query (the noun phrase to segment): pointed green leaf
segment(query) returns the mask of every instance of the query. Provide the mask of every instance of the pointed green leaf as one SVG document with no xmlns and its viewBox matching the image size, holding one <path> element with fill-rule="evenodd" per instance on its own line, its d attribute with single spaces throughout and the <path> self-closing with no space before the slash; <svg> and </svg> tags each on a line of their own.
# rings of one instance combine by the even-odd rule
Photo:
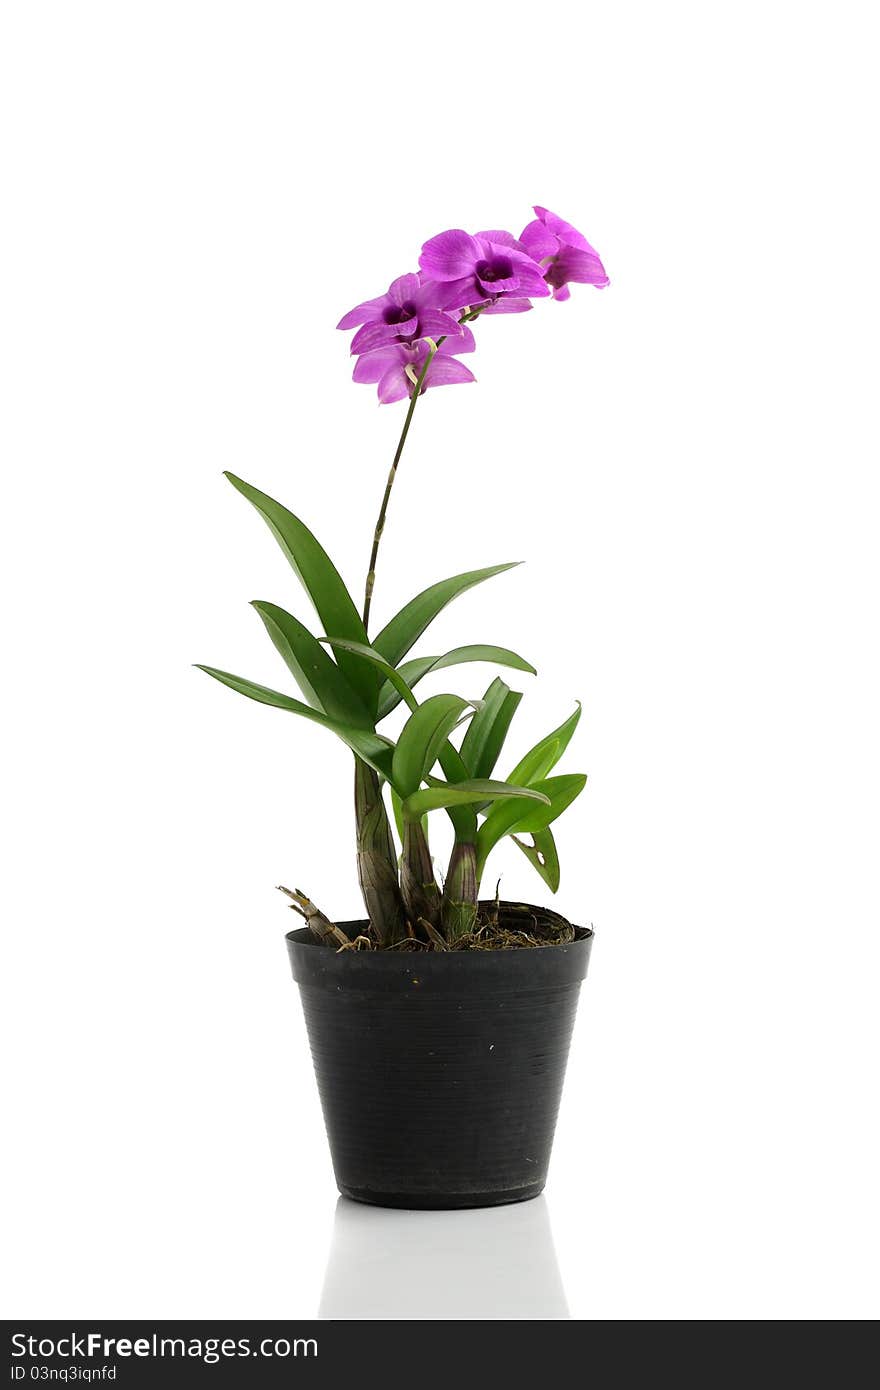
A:
<svg viewBox="0 0 880 1390">
<path fill-rule="evenodd" d="M 313 718 L 315 722 L 324 722 L 319 713 L 290 696 L 213 667 L 197 663 L 196 667 L 228 687 L 261 703 L 304 715 L 304 717 Z"/>
<path fill-rule="evenodd" d="M 443 655 L 417 658 L 400 666 L 397 670 L 411 691 L 423 677 L 434 671 L 472 662 L 483 662 L 496 664 L 534 674 L 536 669 L 516 653 L 506 648 L 483 644 L 475 644 L 456 648 Z M 401 697 L 393 685 L 387 681 L 380 690 L 379 699 L 378 720 L 382 719 L 396 707 Z"/>
<path fill-rule="evenodd" d="M 533 811 L 529 809 L 522 819 L 517 822 L 516 829 L 518 833 L 534 833 L 545 828 L 559 817 L 583 791 L 587 778 L 585 774 L 567 774 L 540 780 L 531 784 L 532 788 L 543 793 L 549 801 L 549 806 L 542 806 Z"/>
<path fill-rule="evenodd" d="M 435 584 L 418 595 L 397 614 L 374 640 L 372 645 L 392 666 L 397 667 L 402 659 L 434 619 L 453 598 L 487 579 L 512 568 L 519 562 L 513 562 L 463 573 Z M 333 634 L 349 637 L 354 634 L 333 632 Z"/>
<path fill-rule="evenodd" d="M 404 831 L 404 823 L 402 809 L 402 800 L 392 786 L 390 789 L 390 796 L 395 823 L 401 843 L 403 841 Z"/>
<path fill-rule="evenodd" d="M 414 659 L 395 668 L 411 690 L 418 684 L 420 680 L 434 668 L 437 658 L 432 656 Z M 377 721 L 383 719 L 398 706 L 402 697 L 390 680 L 386 680 L 381 687 L 379 693 Z"/>
<path fill-rule="evenodd" d="M 320 617 L 324 630 L 331 635 L 366 643 L 366 634 L 359 614 L 338 571 L 319 542 L 299 518 L 272 498 L 227 471 L 225 475 L 236 489 L 249 500 L 263 517 L 309 596 Z M 374 709 L 378 682 L 375 673 L 357 657 L 346 654 L 339 664 L 349 682 L 369 709 Z"/>
<path fill-rule="evenodd" d="M 395 822 L 401 842 L 403 842 L 405 827 L 402 798 L 390 787 L 390 792 Z M 429 829 L 428 815 L 424 814 L 421 819 L 421 826 L 426 844 L 428 843 Z"/>
<path fill-rule="evenodd" d="M 523 694 L 511 690 L 502 679 L 496 678 L 489 686 L 483 698 L 483 706 L 473 717 L 462 742 L 460 752 L 462 761 L 472 777 L 479 778 L 489 777 L 493 771 L 511 721 Z M 510 778 L 517 785 L 523 785 L 517 778 Z"/>
<path fill-rule="evenodd" d="M 558 855 L 552 831 L 549 827 L 532 835 L 532 844 L 527 844 L 515 835 L 510 837 L 525 855 L 552 892 L 557 892 L 560 880 L 560 869 Z"/>
<path fill-rule="evenodd" d="M 510 780 L 523 784 L 530 785 L 540 778 L 546 777 L 559 760 L 566 749 L 581 717 L 581 707 L 578 702 L 577 708 L 561 726 L 549 734 L 530 750 L 510 774 Z"/>
<path fill-rule="evenodd" d="M 449 694 L 441 694 L 430 698 L 412 712 L 401 732 L 394 752 L 391 779 L 395 788 L 402 797 L 408 796 L 417 790 L 425 774 L 430 771 L 450 733 L 470 703 L 462 698 Z"/>
<path fill-rule="evenodd" d="M 336 733 L 355 753 L 386 779 L 390 777 L 392 764 L 393 744 L 382 736 L 371 731 L 342 724 L 306 705 L 284 694 L 224 671 L 199 664 L 198 668 L 230 688 L 258 702 L 298 714 Z"/>
<path fill-rule="evenodd" d="M 411 710 L 418 708 L 418 703 L 401 672 L 392 667 L 372 648 L 356 643 L 343 642 L 339 639 L 322 638 L 332 646 L 349 648 L 375 664 L 388 678 L 386 683 L 395 695 L 395 705 L 403 698 Z M 469 841 L 475 838 L 477 825 L 476 814 L 470 806 L 453 806 L 448 811 L 458 838 Z M 461 781 L 467 777 L 467 771 L 457 750 L 448 740 L 440 748 L 438 757 L 445 774 L 450 781 Z M 399 797 L 392 789 L 392 799 L 399 828 Z"/>
<path fill-rule="evenodd" d="M 360 699 L 348 683 L 341 670 L 316 639 L 295 617 L 279 606 L 265 601 L 253 601 L 253 606 L 261 618 L 273 642 L 309 703 L 333 719 L 359 727 L 372 729 L 373 721 Z"/>
<path fill-rule="evenodd" d="M 548 804 L 548 798 L 541 792 L 490 779 L 472 779 L 456 785 L 435 784 L 427 788 L 415 792 L 404 799 L 401 808 L 404 819 L 416 819 L 427 812 L 436 809 L 499 800 L 516 802 L 523 800 Z M 522 807 L 517 805 L 517 811 L 522 813 Z"/>
<path fill-rule="evenodd" d="M 450 804 L 446 809 L 458 840 L 467 843 L 475 842 L 477 830 L 477 815 L 473 804 Z M 462 783 L 468 779 L 468 772 L 458 751 L 448 738 L 439 751 L 438 760 L 448 783 Z"/>
<path fill-rule="evenodd" d="M 477 841 L 478 853 L 478 870 L 481 875 L 489 853 L 504 836 L 514 830 L 518 833 L 535 833 L 545 829 L 565 810 L 582 791 L 587 779 L 583 774 L 571 774 L 532 782 L 533 789 L 540 791 L 548 798 L 549 804 L 523 811 L 514 804 L 500 804 L 492 807 L 478 833 Z"/>
<path fill-rule="evenodd" d="M 321 641 L 327 643 L 335 649 L 354 653 L 373 665 L 386 679 L 386 685 L 391 688 L 394 698 L 392 708 L 396 706 L 402 698 L 411 710 L 417 707 L 417 702 L 408 683 L 402 673 L 385 660 L 375 649 L 366 644 L 337 638 L 321 637 Z M 382 718 L 380 693 L 380 711 L 378 718 Z"/>
</svg>

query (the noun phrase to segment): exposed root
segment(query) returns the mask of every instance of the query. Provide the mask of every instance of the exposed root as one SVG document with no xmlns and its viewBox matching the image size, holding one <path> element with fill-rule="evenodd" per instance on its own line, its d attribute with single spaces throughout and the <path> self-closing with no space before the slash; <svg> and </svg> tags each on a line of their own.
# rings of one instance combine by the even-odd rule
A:
<svg viewBox="0 0 880 1390">
<path fill-rule="evenodd" d="M 385 952 L 400 952 L 404 953 L 429 951 L 433 949 L 428 943 L 422 941 L 415 937 L 408 936 L 382 948 Z"/>
<path fill-rule="evenodd" d="M 490 904 L 483 903 L 474 931 L 454 942 L 453 950 L 485 950 L 535 948 L 568 943 L 575 939 L 575 929 L 565 918 L 549 909 L 534 908 L 526 904 L 499 902 L 496 889 L 496 899 Z"/>
<path fill-rule="evenodd" d="M 348 950 L 376 950 L 376 945 L 374 940 L 364 934 L 360 934 L 352 940 L 346 939 L 344 943 L 338 947 L 337 953 Z"/>
<path fill-rule="evenodd" d="M 419 924 L 425 932 L 431 945 L 435 950 L 442 951 L 446 951 L 450 949 L 448 944 L 433 925 L 424 918 L 419 918 Z"/>
<path fill-rule="evenodd" d="M 496 889 L 495 896 L 487 912 L 487 921 L 490 926 L 497 927 L 499 921 L 500 909 L 500 885 L 501 879 L 499 878 L 496 884 Z"/>
<path fill-rule="evenodd" d="M 394 951 L 408 953 L 489 950 L 532 949 L 569 943 L 575 940 L 575 928 L 559 914 L 549 909 L 518 903 L 500 902 L 497 887 L 495 898 L 480 903 L 473 929 L 448 943 L 439 930 L 426 919 L 418 917 L 414 925 L 407 920 L 407 934 L 393 943 L 385 944 L 378 941 L 370 928 L 351 939 L 301 892 L 280 886 L 280 890 L 291 899 L 291 907 L 300 914 L 319 940 L 337 951 Z"/>
</svg>

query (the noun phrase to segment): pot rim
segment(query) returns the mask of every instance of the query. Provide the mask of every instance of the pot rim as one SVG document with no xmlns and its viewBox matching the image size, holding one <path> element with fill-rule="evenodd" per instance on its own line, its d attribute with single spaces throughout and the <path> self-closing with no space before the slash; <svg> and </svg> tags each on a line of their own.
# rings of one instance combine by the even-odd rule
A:
<svg viewBox="0 0 880 1390">
<path fill-rule="evenodd" d="M 305 926 L 293 929 L 285 934 L 285 941 L 297 945 L 314 946 L 329 954 L 342 958 L 363 958 L 368 956 L 374 961 L 381 959 L 405 960 L 411 963 L 427 959 L 439 961 L 453 957 L 459 959 L 470 959 L 476 957 L 504 957 L 529 955 L 529 948 L 487 948 L 476 951 L 424 951 L 408 953 L 376 950 L 370 951 L 347 951 L 327 945 L 316 937 L 309 927 Z M 533 950 L 566 950 L 594 937 L 595 932 L 592 927 L 586 928 L 571 924 L 575 932 L 574 942 L 549 942 Z M 350 936 L 348 928 L 367 928 L 369 919 L 339 920 L 336 925 Z"/>
<path fill-rule="evenodd" d="M 332 979 L 338 988 L 361 987 L 371 981 L 383 989 L 395 987 L 395 982 L 438 987 L 444 992 L 465 987 L 468 991 L 489 986 L 528 990 L 585 977 L 594 935 L 593 929 L 574 925 L 575 938 L 572 942 L 552 943 L 532 949 L 495 948 L 471 951 L 418 951 L 345 950 L 326 946 L 305 925 L 284 934 L 293 975 L 301 983 L 321 981 L 326 987 Z M 366 918 L 336 923 L 351 936 L 367 926 Z"/>
</svg>

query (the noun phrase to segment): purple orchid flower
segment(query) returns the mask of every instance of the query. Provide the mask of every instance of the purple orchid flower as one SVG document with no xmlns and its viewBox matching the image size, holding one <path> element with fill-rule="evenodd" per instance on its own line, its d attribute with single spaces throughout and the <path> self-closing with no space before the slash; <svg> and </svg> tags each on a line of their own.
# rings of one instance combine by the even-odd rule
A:
<svg viewBox="0 0 880 1390">
<path fill-rule="evenodd" d="M 452 229 L 435 236 L 424 244 L 419 262 L 421 270 L 445 291 L 444 308 L 451 310 L 480 307 L 483 312 L 505 313 L 522 312 L 531 308 L 530 299 L 549 295 L 543 271 L 524 245 L 507 232 L 495 230 L 481 232 L 473 236 L 460 229 Z"/>
<path fill-rule="evenodd" d="M 371 384 L 378 383 L 377 394 L 381 404 L 392 403 L 411 396 L 432 346 L 423 340 L 411 344 L 400 342 L 388 344 L 359 356 L 352 375 L 355 382 Z M 456 354 L 472 351 L 474 347 L 473 336 L 465 329 L 461 339 L 447 338 L 438 348 L 431 362 L 422 390 L 436 386 L 473 382 L 475 378 L 469 369 L 457 360 Z"/>
<path fill-rule="evenodd" d="M 385 345 L 397 343 L 412 343 L 423 337 L 460 336 L 462 331 L 455 318 L 445 311 L 445 295 L 442 287 L 416 274 L 406 274 L 394 280 L 386 294 L 357 306 L 343 317 L 336 328 L 343 330 L 360 327 L 352 342 L 351 351 L 356 355 L 372 351 Z"/>
<path fill-rule="evenodd" d="M 535 205 L 536 219 L 527 225 L 520 236 L 521 243 L 535 260 L 543 263 L 546 282 L 552 287 L 554 300 L 566 300 L 570 297 L 569 282 L 590 284 L 597 287 L 607 286 L 609 281 L 599 255 L 582 234 L 570 224 L 545 208 Z"/>
</svg>

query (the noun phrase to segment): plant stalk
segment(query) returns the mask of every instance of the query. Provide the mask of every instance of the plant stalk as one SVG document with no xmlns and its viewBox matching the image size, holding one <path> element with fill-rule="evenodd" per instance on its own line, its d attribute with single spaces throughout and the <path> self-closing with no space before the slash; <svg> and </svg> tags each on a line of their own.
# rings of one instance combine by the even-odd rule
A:
<svg viewBox="0 0 880 1390">
<path fill-rule="evenodd" d="M 478 897 L 477 856 L 475 843 L 455 840 L 442 897 L 441 912 L 441 926 L 447 941 L 452 942 L 471 931 L 476 923 L 478 908 Z"/>
<path fill-rule="evenodd" d="M 375 935 L 380 944 L 393 944 L 406 935 L 406 917 L 398 877 L 396 854 L 378 775 L 372 767 L 355 757 L 355 803 L 358 877 L 367 913 Z"/>
<path fill-rule="evenodd" d="M 440 892 L 435 880 L 427 843 L 420 824 L 405 837 L 399 879 L 393 840 L 377 774 L 356 757 L 355 800 L 359 881 L 370 921 L 380 941 L 392 944 L 406 934 L 406 916 L 413 924 L 422 917 L 434 927 L 440 923 Z M 445 339 L 441 337 L 435 342 L 429 340 L 429 351 L 422 369 L 415 381 L 386 484 L 374 532 L 366 583 L 362 620 L 367 636 L 380 545 L 385 526 L 391 494 L 417 403 L 434 356 Z M 480 311 L 465 309 L 459 321 L 463 324 L 477 317 Z"/>
<path fill-rule="evenodd" d="M 413 913 L 406 905 L 398 874 L 395 848 L 377 773 L 356 757 L 355 803 L 358 873 L 362 893 L 369 918 L 381 943 L 393 944 L 406 935 L 407 913 L 412 921 L 430 911 Z M 384 529 L 391 493 L 417 402 L 437 346 L 432 346 L 420 375 L 415 382 L 385 488 L 374 534 L 366 583 L 362 621 L 367 633 L 379 547 Z M 412 902 L 417 905 L 423 901 L 415 886 L 422 872 L 421 868 L 412 875 Z M 428 919 L 439 921 L 439 911 Z M 426 858 L 430 869 L 430 855 Z"/>
<path fill-rule="evenodd" d="M 410 922 L 414 924 L 422 918 L 436 928 L 440 926 L 441 914 L 441 895 L 435 879 L 429 847 L 420 820 L 405 823 L 400 871 L 400 884 L 404 903 Z"/>
</svg>

